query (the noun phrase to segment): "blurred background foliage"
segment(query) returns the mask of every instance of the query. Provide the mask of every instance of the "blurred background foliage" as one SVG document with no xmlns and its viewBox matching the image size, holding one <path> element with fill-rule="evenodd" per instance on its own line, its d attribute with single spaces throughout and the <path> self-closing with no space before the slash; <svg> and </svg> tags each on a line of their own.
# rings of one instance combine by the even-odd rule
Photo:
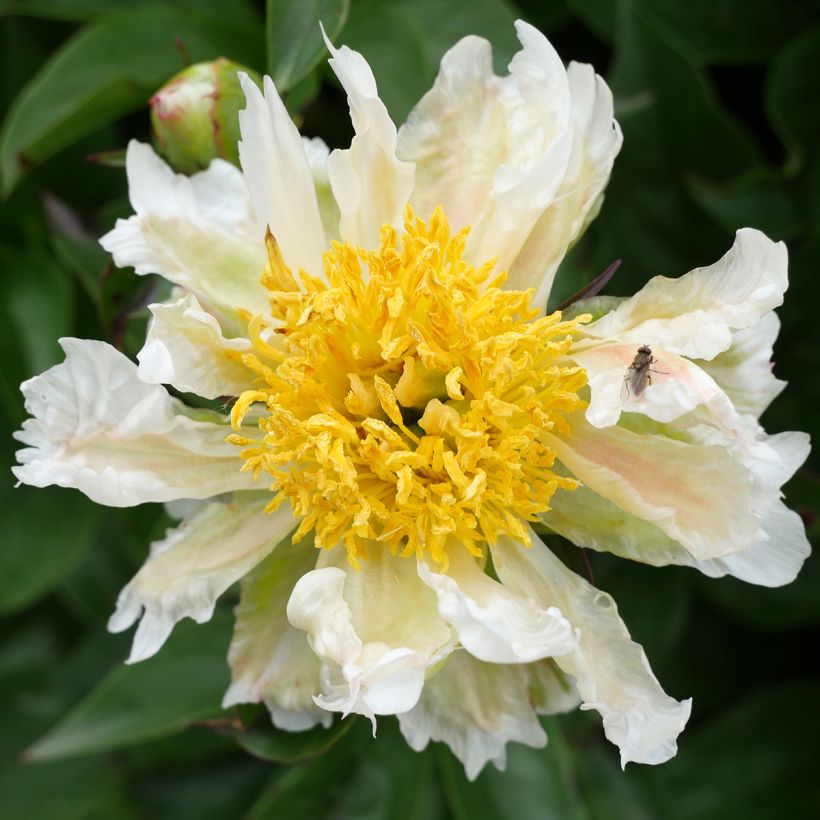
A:
<svg viewBox="0 0 820 820">
<path fill-rule="evenodd" d="M 128 210 L 124 172 L 112 165 L 129 138 L 150 139 L 146 100 L 188 60 L 226 57 L 273 75 L 306 132 L 341 147 L 351 135 L 344 96 L 323 61 L 315 19 L 369 59 L 390 112 L 399 123 L 433 80 L 442 53 L 461 36 L 471 32 L 491 39 L 500 72 L 516 48 L 512 20 L 523 16 L 546 33 L 564 58 L 592 62 L 612 86 L 625 139 L 601 214 L 561 268 L 556 304 L 619 257 L 624 263 L 607 292 L 628 295 L 655 274 L 674 276 L 722 256 L 739 226 L 754 226 L 789 244 L 792 274 L 776 350 L 776 373 L 791 383 L 764 418 L 768 430 L 807 429 L 820 441 L 818 300 L 820 296 L 820 4 L 815 0 L 438 0 L 180 0 L 165 3 L 109 0 L 0 0 L 0 190 L 0 259 L 2 263 L 0 409 L 8 434 L 0 438 L 6 468 L 14 462 L 11 432 L 25 418 L 17 384 L 60 360 L 57 338 L 64 335 L 109 339 L 133 356 L 145 331 L 145 303 L 157 298 L 159 283 L 114 268 L 95 240 Z M 660 681 L 676 697 L 694 696 L 693 715 L 676 759 L 663 766 L 618 768 L 616 749 L 605 743 L 597 716 L 586 712 L 544 721 L 551 741 L 544 751 L 511 746 L 505 775 L 489 768 L 471 785 L 449 752 L 437 744 L 419 756 L 405 746 L 392 719 L 382 720 L 376 742 L 360 719 L 301 736 L 275 734 L 256 708 L 224 714 L 218 706 L 228 679 L 225 656 L 230 630 L 230 593 L 209 625 L 182 624 L 160 656 L 133 668 L 122 665 L 130 637 L 104 631 L 116 595 L 168 523 L 159 507 L 107 511 L 70 490 L 14 488 L 7 468 L 0 525 L 0 813 L 8 820 L 96 818 L 569 818 L 803 818 L 820 812 L 820 781 L 815 771 L 820 730 L 817 642 L 820 619 L 820 559 L 810 559 L 797 583 L 777 591 L 750 587 L 731 579 L 709 580 L 685 568 L 656 569 L 590 554 L 596 584 L 613 593 L 634 636 L 644 644 Z M 814 455 L 786 490 L 814 536 L 818 535 L 818 459 Z M 113 151 L 105 164 L 87 158 Z"/>
</svg>

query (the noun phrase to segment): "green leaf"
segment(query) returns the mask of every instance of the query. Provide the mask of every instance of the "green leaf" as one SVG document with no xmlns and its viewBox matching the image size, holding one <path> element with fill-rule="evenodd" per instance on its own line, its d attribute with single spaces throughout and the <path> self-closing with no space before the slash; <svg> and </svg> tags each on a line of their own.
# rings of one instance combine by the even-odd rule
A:
<svg viewBox="0 0 820 820">
<path fill-rule="evenodd" d="M 127 747 L 180 732 L 194 722 L 219 715 L 221 698 L 230 680 L 226 660 L 231 620 L 220 612 L 206 625 L 183 624 L 176 627 L 174 634 L 156 657 L 133 666 L 117 665 L 101 683 L 54 727 L 27 750 L 25 759 L 35 762 L 72 758 Z"/>
<path fill-rule="evenodd" d="M 350 0 L 303 0 L 296 2 L 289 0 L 267 0 L 267 14 L 268 68 L 278 91 L 282 93 L 291 88 L 311 72 L 327 52 L 321 35 L 320 23 L 322 23 L 329 38 L 333 40 L 340 34 L 346 22 L 350 8 Z"/>
<path fill-rule="evenodd" d="M 818 683 L 787 683 L 760 691 L 684 735 L 677 757 L 663 766 L 647 767 L 643 774 L 656 791 L 660 808 L 658 816 L 672 820 L 719 817 L 723 820 L 769 820 L 774 817 L 792 818 L 809 817 L 820 802 L 820 785 L 816 770 L 816 741 L 820 727 L 820 714 L 815 707 L 820 693 Z"/>
<path fill-rule="evenodd" d="M 223 56 L 251 66 L 260 64 L 261 39 L 255 27 L 233 17 L 216 16 L 190 9 L 183 10 L 168 6 L 150 6 L 128 11 L 88 25 L 63 44 L 24 89 L 11 107 L 0 134 L 0 172 L 3 194 L 7 195 L 27 169 L 102 126 L 146 104 L 148 97 L 166 80 L 183 67 L 183 60 L 175 42 L 179 40 L 193 61 Z"/>
<path fill-rule="evenodd" d="M 468 782 L 462 765 L 445 746 L 437 746 L 438 762 L 447 802 L 455 820 L 471 820 L 484 817 L 496 820 L 521 820 L 551 818 L 566 820 L 591 820 L 577 787 L 574 761 L 558 718 L 551 718 L 542 720 L 549 737 L 549 743 L 545 749 L 534 749 L 514 743 L 507 745 L 507 771 L 502 773 L 489 763 L 474 782 Z"/>
<path fill-rule="evenodd" d="M 687 0 L 686 4 L 678 0 L 633 0 L 654 30 L 685 52 L 698 64 L 720 64 L 762 62 L 768 59 L 786 42 L 816 20 L 816 10 L 803 0 L 780 0 L 776 3 L 766 0 Z"/>
<path fill-rule="evenodd" d="M 46 489 L 22 487 L 17 489 L 9 488 L 2 496 L 2 502 L 6 511 L 0 523 L 0 541 L 3 545 L 0 555 L 0 613 L 6 614 L 25 608 L 52 590 L 78 565 L 90 548 L 105 511 L 76 492 L 53 488 Z M 70 522 L 70 526 L 61 526 L 61 522 Z"/>
<path fill-rule="evenodd" d="M 336 720 L 329 729 L 319 727 L 303 732 L 289 732 L 275 729 L 266 715 L 251 727 L 238 727 L 233 724 L 226 726 L 222 731 L 233 739 L 243 749 L 256 757 L 270 762 L 283 763 L 294 763 L 325 753 L 337 742 L 348 733 L 356 721 L 355 716 L 342 720 Z"/>
<path fill-rule="evenodd" d="M 502 71 L 519 47 L 513 25 L 517 15 L 511 6 L 503 0 L 486 0 L 480 4 L 467 0 L 452 0 L 444 6 L 436 0 L 358 0 L 352 5 L 344 39 L 346 44 L 362 52 L 372 67 L 378 86 L 379 94 L 397 125 L 403 121 L 412 107 L 430 87 L 437 73 L 441 56 L 461 38 L 469 34 L 486 37 L 493 43 L 495 71 Z"/>
<path fill-rule="evenodd" d="M 800 169 L 810 154 L 816 156 L 816 149 L 820 135 L 820 126 L 816 113 L 817 100 L 820 96 L 820 28 L 815 27 L 793 42 L 778 56 L 771 69 L 766 89 L 766 104 L 772 125 L 789 151 L 789 156 L 786 166 L 787 172 L 794 173 Z"/>
</svg>

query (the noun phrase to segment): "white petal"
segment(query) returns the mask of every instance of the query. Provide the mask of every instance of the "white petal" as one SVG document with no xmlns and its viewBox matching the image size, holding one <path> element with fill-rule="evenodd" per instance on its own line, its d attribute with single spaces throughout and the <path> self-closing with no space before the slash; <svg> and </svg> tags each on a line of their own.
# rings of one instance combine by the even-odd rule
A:
<svg viewBox="0 0 820 820">
<path fill-rule="evenodd" d="M 464 765 L 467 778 L 473 781 L 489 761 L 502 771 L 506 766 L 506 744 L 513 741 L 535 748 L 546 746 L 547 738 L 529 702 L 528 666 L 484 663 L 463 652 L 455 651 L 426 684 L 419 703 L 409 712 L 399 715 L 400 728 L 409 745 L 416 751 L 422 751 L 431 740 L 445 742 Z"/>
<path fill-rule="evenodd" d="M 419 577 L 437 594 L 439 614 L 454 628 L 463 647 L 479 660 L 495 663 L 527 663 L 567 652 L 575 648 L 578 636 L 556 607 L 543 608 L 534 600 L 517 596 L 482 571 L 465 549 L 458 547 L 451 551 L 449 567 L 446 574 L 434 572 L 424 563 L 419 564 Z"/>
<path fill-rule="evenodd" d="M 574 677 L 585 708 L 600 711 L 607 738 L 620 747 L 622 766 L 631 761 L 654 764 L 661 763 L 676 755 L 676 737 L 687 723 L 692 701 L 678 702 L 664 693 L 650 668 L 643 649 L 631 639 L 611 596 L 596 589 L 564 566 L 533 534 L 534 547 L 527 549 L 509 539 L 503 539 L 493 550 L 494 565 L 502 582 L 520 594 L 532 596 L 546 605 L 558 605 L 581 633 L 578 650 L 555 659 L 560 668 Z"/>
<path fill-rule="evenodd" d="M 340 211 L 340 231 L 342 239 L 364 247 L 378 247 L 380 227 L 385 224 L 401 227 L 404 210 L 413 187 L 415 170 L 413 163 L 399 161 L 396 156 L 396 129 L 383 102 L 379 99 L 375 79 L 364 57 L 346 46 L 336 49 L 325 34 L 325 42 L 332 56 L 329 62 L 346 91 L 355 134 L 349 149 L 332 151 L 328 160 L 328 174 L 333 192 Z"/>
<path fill-rule="evenodd" d="M 28 447 L 16 453 L 21 466 L 12 469 L 21 482 L 41 487 L 55 485 L 79 489 L 97 503 L 119 507 L 184 498 L 198 499 L 255 486 L 250 474 L 241 472 L 242 463 L 238 448 L 224 442 L 231 429 L 226 424 L 195 420 L 186 414 L 186 408 L 158 385 L 147 385 L 138 378 L 136 365 L 105 342 L 66 338 L 59 341 L 66 354 L 65 361 L 21 385 L 27 410 L 32 416 L 14 436 Z M 222 420 L 218 415 L 199 410 L 197 415 Z"/>
<path fill-rule="evenodd" d="M 753 477 L 748 468 L 730 454 L 725 446 L 688 443 L 653 434 L 640 434 L 618 427 L 597 430 L 581 419 L 575 419 L 571 435 L 565 439 L 550 436 L 549 440 L 559 459 L 581 482 L 628 513 L 653 524 L 699 559 L 705 559 L 744 549 L 758 537 L 760 524 L 752 505 Z"/>
<path fill-rule="evenodd" d="M 721 387 L 728 395 L 739 412 L 760 416 L 772 401 L 785 388 L 786 383 L 776 378 L 772 371 L 772 361 L 773 345 L 779 333 L 780 325 L 777 315 L 772 311 L 763 316 L 757 324 L 733 334 L 730 348 L 710 361 L 700 362 L 701 366 Z"/>
<path fill-rule="evenodd" d="M 201 624 L 211 618 L 218 597 L 264 558 L 295 526 L 296 522 L 289 508 L 283 507 L 270 515 L 263 512 L 270 499 L 268 494 L 239 494 L 233 502 L 214 502 L 201 508 L 178 527 L 167 532 L 163 540 L 152 544 L 148 560 L 120 594 L 107 628 L 113 632 L 124 631 L 140 618 L 128 663 L 134 663 L 149 658 L 161 648 L 177 622 L 188 616 Z"/>
<path fill-rule="evenodd" d="M 264 244 L 264 228 L 254 218 L 246 185 L 241 172 L 229 163 L 216 159 L 207 170 L 189 177 L 176 174 L 156 155 L 150 146 L 132 140 L 128 145 L 126 160 L 130 199 L 136 214 L 128 219 L 118 219 L 114 229 L 99 240 L 119 267 L 134 267 L 138 275 L 155 273 L 195 293 L 203 300 L 228 309 L 240 307 L 256 312 L 267 312 L 266 292 L 259 282 L 267 260 Z"/>
<path fill-rule="evenodd" d="M 768 312 L 782 303 L 787 284 L 787 250 L 782 242 L 774 243 L 759 231 L 746 228 L 738 231 L 732 248 L 716 264 L 694 270 L 675 280 L 660 276 L 652 279 L 634 296 L 621 302 L 617 308 L 584 328 L 584 333 L 594 337 L 662 349 L 682 356 L 710 360 L 731 346 L 734 331 L 752 327 Z"/>
<path fill-rule="evenodd" d="M 738 415 L 728 397 L 710 375 L 696 363 L 659 348 L 652 348 L 653 359 L 646 386 L 638 396 L 629 386 L 628 370 L 638 350 L 633 344 L 602 344 L 593 348 L 574 350 L 572 356 L 587 372 L 591 395 L 590 404 L 586 411 L 586 418 L 593 426 L 601 428 L 616 425 L 622 412 L 643 414 L 661 423 L 671 422 L 703 405 L 722 423 L 728 426 L 736 425 Z"/>
<path fill-rule="evenodd" d="M 595 73 L 591 66 L 572 62 L 568 67 L 567 74 L 572 100 L 573 132 L 573 146 L 566 174 L 552 202 L 540 216 L 511 267 L 507 286 L 518 289 L 535 288 L 533 304 L 542 305 L 546 303 L 557 269 L 568 249 L 583 232 L 600 208 L 604 189 L 609 179 L 613 164 L 622 144 L 621 130 L 614 118 L 612 93 L 602 78 Z"/>
<path fill-rule="evenodd" d="M 253 384 L 254 374 L 241 363 L 241 354 L 251 349 L 251 343 L 245 338 L 226 339 L 217 320 L 203 308 L 193 294 L 188 294 L 175 301 L 150 305 L 149 309 L 153 315 L 144 347 L 137 356 L 139 362 L 138 375 L 141 380 L 150 384 L 169 384 L 182 391 L 194 393 L 208 399 L 238 395 Z"/>
<path fill-rule="evenodd" d="M 569 77 L 559 57 L 540 32 L 519 20 L 515 25 L 523 47 L 510 64 L 510 75 L 500 78 L 493 73 L 490 44 L 478 37 L 466 37 L 445 54 L 434 86 L 411 113 L 399 136 L 399 156 L 417 163 L 417 184 L 411 200 L 422 215 L 428 215 L 436 205 L 442 204 L 454 228 L 472 226 L 467 248 L 471 260 L 480 263 L 497 256 L 499 268 L 509 269 L 509 288 L 536 288 L 536 299 L 544 301 L 558 262 L 591 215 L 620 143 L 620 133 L 612 119 L 611 94 L 588 67 L 571 66 Z"/>
<path fill-rule="evenodd" d="M 321 562 L 333 562 L 338 566 L 324 566 L 304 575 L 295 586 L 286 611 L 292 625 L 307 632 L 313 649 L 323 662 L 323 694 L 315 700 L 322 708 L 347 714 L 353 712 L 367 716 L 375 723 L 374 715 L 402 713 L 412 708 L 418 700 L 428 668 L 439 662 L 452 648 L 451 632 L 438 615 L 435 596 L 417 577 L 415 562 L 392 555 L 386 548 L 374 543 L 358 571 L 347 566 L 343 549 L 322 556 Z"/>
<path fill-rule="evenodd" d="M 239 76 L 248 106 L 238 114 L 242 138 L 239 144 L 239 155 L 258 221 L 268 226 L 277 239 L 286 263 L 294 270 L 303 269 L 314 276 L 322 276 L 322 254 L 326 246 L 313 180 L 304 144 L 270 78 L 264 77 L 264 96 L 254 82 L 240 71 Z M 259 238 L 261 243 L 264 237 L 264 226 Z"/>
<path fill-rule="evenodd" d="M 296 581 L 315 566 L 317 556 L 312 544 L 282 542 L 269 556 L 242 579 L 240 603 L 236 610 L 236 624 L 228 658 L 232 674 L 232 682 L 223 699 L 224 708 L 240 703 L 264 702 L 270 712 L 274 725 L 288 731 L 304 731 L 318 724 L 329 727 L 333 715 L 315 705 L 313 698 L 320 692 L 320 661 L 308 644 L 307 636 L 288 622 L 286 614 L 287 602 Z"/>
</svg>

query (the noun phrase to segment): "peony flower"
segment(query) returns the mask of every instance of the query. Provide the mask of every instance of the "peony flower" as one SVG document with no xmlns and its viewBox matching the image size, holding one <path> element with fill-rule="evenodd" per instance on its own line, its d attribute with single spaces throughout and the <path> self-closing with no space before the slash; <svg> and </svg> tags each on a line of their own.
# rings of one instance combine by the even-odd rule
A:
<svg viewBox="0 0 820 820">
<path fill-rule="evenodd" d="M 64 339 L 65 362 L 22 385 L 28 411 L 16 475 L 25 484 L 76 487 L 98 503 L 119 506 L 189 499 L 182 522 L 151 548 L 149 559 L 120 595 L 109 629 L 136 628 L 130 662 L 153 656 L 182 617 L 206 622 L 222 592 L 241 580 L 225 705 L 264 701 L 276 726 L 289 732 L 330 725 L 334 714 L 396 715 L 407 743 L 420 751 L 432 740 L 447 742 L 473 779 L 489 761 L 503 769 L 506 743 L 546 744 L 538 714 L 595 708 L 623 760 L 656 764 L 673 756 L 691 704 L 666 695 L 609 597 L 566 567 L 540 538 L 556 532 L 578 544 L 655 565 L 682 564 L 768 586 L 789 583 L 810 551 L 799 517 L 784 506 L 779 489 L 806 457 L 807 437 L 797 432 L 767 436 L 756 419 L 782 387 L 768 364 L 787 277 L 786 249 L 754 230 L 742 230 L 722 260 L 676 279 L 655 278 L 631 299 L 594 298 L 562 314 L 543 314 L 555 270 L 596 210 L 621 141 L 608 87 L 587 65 L 564 65 L 541 33 L 519 21 L 520 48 L 504 77 L 494 75 L 488 42 L 467 36 L 444 56 L 436 82 L 397 132 L 361 54 L 328 44 L 333 68 L 347 92 L 355 135 L 344 151 L 299 136 L 269 78 L 262 91 L 243 77 L 247 105 L 240 115 L 242 172 L 220 159 L 190 178 L 174 175 L 149 147 L 132 141 L 126 157 L 133 214 L 100 240 L 119 265 L 162 275 L 177 287 L 170 301 L 151 306 L 153 319 L 137 366 L 104 342 Z M 640 346 L 652 349 L 643 390 L 624 390 L 626 376 Z M 162 386 L 214 400 L 214 410 L 191 409 Z"/>
</svg>

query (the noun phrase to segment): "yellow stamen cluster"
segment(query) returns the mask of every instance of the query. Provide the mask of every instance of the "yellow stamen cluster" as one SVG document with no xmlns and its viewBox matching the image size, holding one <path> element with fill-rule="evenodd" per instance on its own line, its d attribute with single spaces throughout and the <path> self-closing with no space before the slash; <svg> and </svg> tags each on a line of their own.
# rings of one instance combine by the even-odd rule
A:
<svg viewBox="0 0 820 820">
<path fill-rule="evenodd" d="M 572 489 L 577 483 L 552 472 L 555 454 L 544 442 L 544 433 L 567 429 L 563 416 L 585 406 L 577 394 L 586 382 L 585 372 L 565 359 L 574 331 L 587 317 L 562 322 L 560 312 L 539 318 L 530 306 L 531 292 L 502 290 L 503 274 L 488 282 L 494 260 L 477 269 L 463 259 L 467 230 L 453 236 L 440 208 L 426 225 L 408 210 L 401 240 L 392 226 L 383 226 L 377 251 L 335 242 L 324 257 L 325 283 L 300 272 L 301 287 L 284 262 L 273 237 L 268 236 L 269 264 L 262 280 L 270 292 L 272 318 L 248 317 L 253 351 L 243 359 L 256 375 L 258 387 L 241 394 L 232 410 L 233 442 L 243 447 L 244 469 L 273 477 L 271 510 L 287 499 L 302 520 L 296 539 L 314 530 L 316 544 L 327 549 L 344 542 L 352 565 L 366 555 L 366 541 L 376 538 L 403 555 L 426 555 L 445 565 L 447 542 L 456 541 L 477 556 L 504 533 L 529 543 L 526 522 L 549 509 L 549 500 L 558 487 Z M 240 426 L 254 404 L 263 404 L 257 437 Z"/>
</svg>

